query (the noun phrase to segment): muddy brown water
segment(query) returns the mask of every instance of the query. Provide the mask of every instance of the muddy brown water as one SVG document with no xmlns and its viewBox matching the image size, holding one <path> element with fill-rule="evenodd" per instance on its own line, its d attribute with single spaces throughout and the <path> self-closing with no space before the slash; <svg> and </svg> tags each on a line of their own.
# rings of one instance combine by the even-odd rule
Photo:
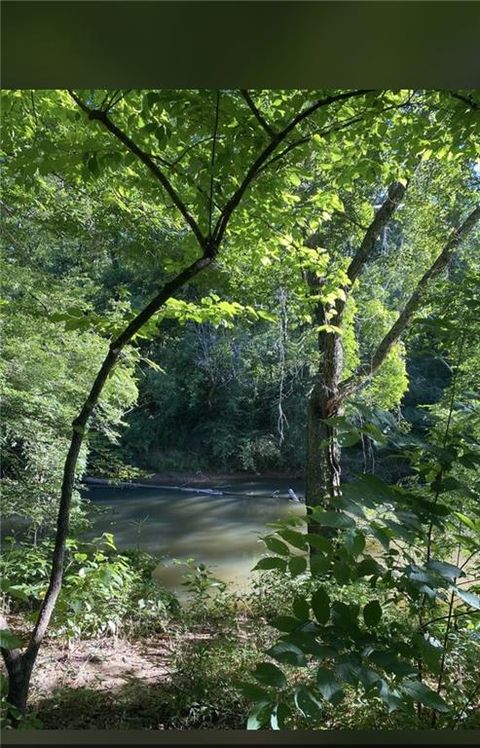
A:
<svg viewBox="0 0 480 748">
<path fill-rule="evenodd" d="M 179 593 L 188 558 L 206 564 L 215 576 L 238 590 L 247 590 L 252 579 L 251 570 L 266 548 L 259 538 L 269 531 L 268 524 L 292 514 L 305 513 L 305 506 L 288 501 L 288 489 L 292 488 L 302 498 L 301 485 L 297 482 L 274 481 L 270 479 L 244 482 L 221 483 L 211 487 L 222 495 L 158 487 L 122 487 L 90 486 L 84 494 L 92 503 L 93 528 L 89 536 L 97 536 L 104 532 L 112 532 L 119 550 L 140 549 L 162 558 L 153 575 L 163 585 Z"/>
</svg>

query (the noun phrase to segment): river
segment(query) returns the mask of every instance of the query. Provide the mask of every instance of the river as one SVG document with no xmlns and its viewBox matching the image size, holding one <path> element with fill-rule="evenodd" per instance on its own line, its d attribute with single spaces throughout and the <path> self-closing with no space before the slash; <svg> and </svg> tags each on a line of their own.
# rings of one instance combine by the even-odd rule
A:
<svg viewBox="0 0 480 748">
<path fill-rule="evenodd" d="M 186 569 L 184 562 L 190 559 L 206 564 L 218 579 L 229 583 L 236 590 L 248 589 L 250 571 L 265 548 L 258 538 L 269 530 L 268 524 L 290 514 L 305 512 L 303 505 L 288 501 L 288 489 L 292 488 L 301 497 L 301 483 L 293 481 L 258 479 L 254 481 L 237 481 L 217 484 L 211 488 L 224 493 L 217 495 L 160 487 L 121 487 L 89 486 L 84 495 L 90 499 L 97 510 L 92 512 L 93 529 L 89 536 L 112 532 L 119 550 L 140 549 L 162 558 L 153 576 L 165 587 L 178 591 Z"/>
</svg>

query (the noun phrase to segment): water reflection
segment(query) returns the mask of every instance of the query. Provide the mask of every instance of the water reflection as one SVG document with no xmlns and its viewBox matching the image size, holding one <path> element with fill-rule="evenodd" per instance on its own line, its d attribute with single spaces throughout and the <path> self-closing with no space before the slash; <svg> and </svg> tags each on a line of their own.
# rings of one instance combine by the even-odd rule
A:
<svg viewBox="0 0 480 748">
<path fill-rule="evenodd" d="M 173 564 L 172 559 L 184 560 L 192 558 L 209 566 L 218 578 L 231 583 L 238 589 L 245 589 L 248 585 L 249 572 L 265 548 L 258 538 L 268 530 L 267 524 L 286 516 L 305 512 L 304 506 L 290 502 L 286 499 L 288 488 L 293 487 L 297 494 L 301 493 L 299 485 L 258 481 L 215 486 L 226 495 L 207 495 L 162 488 L 127 488 L 91 487 L 85 494 L 101 512 L 92 512 L 93 529 L 89 536 L 98 535 L 103 532 L 113 532 L 119 550 L 138 548 L 166 559 L 155 570 L 155 577 L 168 588 L 178 588 L 186 567 Z M 275 490 L 280 491 L 280 498 L 271 497 Z M 226 491 L 232 491 L 236 495 L 227 495 Z"/>
</svg>

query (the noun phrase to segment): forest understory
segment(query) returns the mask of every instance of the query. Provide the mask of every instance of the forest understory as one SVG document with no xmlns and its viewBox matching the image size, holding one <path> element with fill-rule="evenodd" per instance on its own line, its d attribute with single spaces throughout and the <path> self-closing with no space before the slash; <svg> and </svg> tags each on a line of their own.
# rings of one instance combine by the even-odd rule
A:
<svg viewBox="0 0 480 748">
<path fill-rule="evenodd" d="M 478 729 L 480 722 L 480 242 L 479 93 L 471 90 L 373 89 L 277 90 L 12 90 L 2 92 L 2 316 L 4 340 L 0 370 L 3 404 L 1 442 L 2 533 L 0 619 L 2 726 L 6 729 L 116 728 L 167 729 Z M 218 557 L 248 569 L 248 584 L 241 593 L 213 574 Z M 178 561 L 186 571 L 175 589 L 155 581 L 157 566 Z M 198 488 L 198 494 L 156 490 L 162 485 Z M 244 487 L 224 497 L 220 488 L 230 482 Z M 104 482 L 85 490 L 86 475 Z M 168 556 L 174 541 L 182 554 Z"/>
</svg>

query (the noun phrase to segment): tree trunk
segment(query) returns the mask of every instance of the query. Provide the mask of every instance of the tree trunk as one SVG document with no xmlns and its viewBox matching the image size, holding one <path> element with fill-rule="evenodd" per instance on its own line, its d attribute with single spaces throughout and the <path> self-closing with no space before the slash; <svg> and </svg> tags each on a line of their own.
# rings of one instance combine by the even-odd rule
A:
<svg viewBox="0 0 480 748">
<path fill-rule="evenodd" d="M 308 410 L 306 473 L 306 506 L 326 506 L 340 492 L 340 449 L 337 438 L 337 431 L 334 425 L 325 422 L 324 420 L 340 415 L 340 408 L 338 396 L 343 359 L 343 350 L 341 338 L 337 333 L 320 332 L 318 341 L 321 357 L 318 375 L 310 397 Z M 309 524 L 309 532 L 319 532 L 320 528 L 310 519 Z"/>
<path fill-rule="evenodd" d="M 18 710 L 20 714 L 24 714 L 26 710 L 30 681 L 34 663 L 34 658 L 28 657 L 19 650 L 8 651 L 4 657 L 6 664 L 8 675 L 8 687 L 7 702 Z"/>
</svg>

